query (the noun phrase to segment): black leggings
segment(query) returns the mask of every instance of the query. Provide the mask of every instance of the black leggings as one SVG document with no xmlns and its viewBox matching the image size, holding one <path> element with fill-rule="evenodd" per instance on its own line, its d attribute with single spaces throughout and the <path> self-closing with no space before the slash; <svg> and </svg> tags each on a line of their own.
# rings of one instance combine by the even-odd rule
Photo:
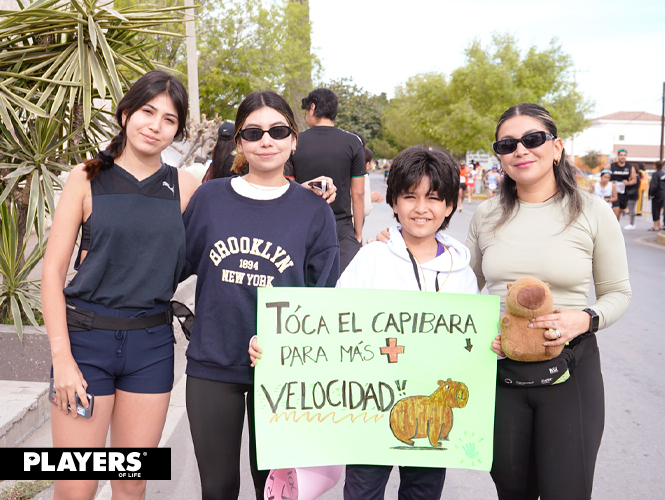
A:
<svg viewBox="0 0 665 500">
<path fill-rule="evenodd" d="M 203 500 L 238 499 L 240 487 L 240 453 L 246 400 L 249 426 L 250 447 L 250 467 L 258 500 L 264 499 L 264 487 L 269 471 L 261 471 L 257 470 L 254 423 L 254 398 L 252 385 L 219 382 L 200 379 L 187 376 L 186 403 L 191 432 L 200 475 Z"/>
<path fill-rule="evenodd" d="M 652 200 L 652 218 L 654 222 L 660 221 L 661 213 L 663 209 L 665 202 L 665 198 L 658 198 L 654 197 Z"/>
<path fill-rule="evenodd" d="M 529 388 L 518 388 L 497 384 L 494 441 L 494 456 L 491 474 L 496 486 L 499 500 L 536 500 L 540 494 L 541 500 L 589 500 L 591 493 L 596 459 L 604 427 L 604 390 L 600 366 L 600 361 L 595 335 L 581 342 L 591 342 L 585 355 L 579 360 L 569 380 L 557 385 Z"/>
</svg>

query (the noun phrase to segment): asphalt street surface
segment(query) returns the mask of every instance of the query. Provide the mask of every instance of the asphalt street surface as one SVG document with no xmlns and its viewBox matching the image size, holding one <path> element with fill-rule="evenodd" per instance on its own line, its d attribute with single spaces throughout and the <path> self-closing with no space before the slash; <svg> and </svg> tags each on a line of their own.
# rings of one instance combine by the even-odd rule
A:
<svg viewBox="0 0 665 500">
<path fill-rule="evenodd" d="M 665 315 L 665 246 L 656 244 L 654 233 L 645 232 L 651 225 L 650 215 L 646 220 L 639 215 L 635 231 L 624 231 L 633 293 L 631 304 L 626 314 L 616 323 L 598 334 L 605 387 L 606 413 L 605 429 L 597 463 L 593 495 L 594 500 L 638 500 L 665 498 L 665 476 L 663 472 L 665 436 L 662 423 L 665 415 L 665 330 L 663 326 Z M 150 500 L 176 500 L 200 498 L 200 483 L 187 419 L 185 414 L 175 425 L 166 445 L 172 448 L 172 479 L 168 481 L 149 481 L 146 498 Z M 449 468 L 442 496 L 445 500 L 497 498 L 489 473 Z M 394 223 L 391 208 L 385 202 L 375 204 L 365 223 L 364 238 L 372 238 L 382 229 Z M 448 234 L 464 242 L 472 213 L 481 201 L 475 199 L 471 204 L 464 202 L 463 212 L 454 214 Z M 241 500 L 254 499 L 247 452 L 247 435 L 245 431 L 242 456 Z M 385 499 L 397 499 L 398 481 L 395 468 L 386 491 Z M 343 479 L 336 487 L 321 498 L 326 500 L 342 498 Z M 371 177 L 372 188 L 385 192 L 382 173 L 373 173 Z M 180 374 L 183 366 L 185 341 L 176 346 Z M 589 303 L 593 304 L 595 300 L 592 286 Z M 621 227 L 629 222 L 622 218 Z"/>
</svg>

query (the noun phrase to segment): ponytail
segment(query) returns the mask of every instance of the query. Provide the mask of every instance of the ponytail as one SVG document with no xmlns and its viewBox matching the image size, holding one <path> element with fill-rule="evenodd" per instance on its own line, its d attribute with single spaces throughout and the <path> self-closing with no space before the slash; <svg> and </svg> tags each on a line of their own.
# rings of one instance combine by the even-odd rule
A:
<svg viewBox="0 0 665 500">
<path fill-rule="evenodd" d="M 94 159 L 84 160 L 84 170 L 86 171 L 88 180 L 93 179 L 101 170 L 105 170 L 113 167 L 115 158 L 116 158 L 121 154 L 124 149 L 126 140 L 125 137 L 124 129 L 121 129 L 119 133 L 112 139 L 106 150 L 100 151 Z"/>
</svg>

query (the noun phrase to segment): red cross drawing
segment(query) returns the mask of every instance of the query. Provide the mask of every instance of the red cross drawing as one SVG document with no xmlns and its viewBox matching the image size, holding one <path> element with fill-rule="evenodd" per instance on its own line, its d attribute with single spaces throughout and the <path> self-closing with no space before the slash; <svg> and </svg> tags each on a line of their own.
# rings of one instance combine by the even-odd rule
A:
<svg viewBox="0 0 665 500">
<path fill-rule="evenodd" d="M 386 347 L 381 347 L 380 350 L 381 354 L 384 354 L 388 356 L 388 363 L 394 363 L 398 362 L 398 354 L 404 354 L 404 346 L 397 346 L 397 338 L 387 338 L 386 341 Z"/>
</svg>

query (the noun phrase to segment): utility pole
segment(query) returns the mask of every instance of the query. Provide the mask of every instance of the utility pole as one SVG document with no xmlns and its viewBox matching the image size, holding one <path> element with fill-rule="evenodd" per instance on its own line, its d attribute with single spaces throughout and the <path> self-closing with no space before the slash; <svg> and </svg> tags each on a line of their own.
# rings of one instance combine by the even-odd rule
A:
<svg viewBox="0 0 665 500">
<path fill-rule="evenodd" d="M 665 82 L 663 82 L 663 109 L 662 113 L 660 117 L 660 161 L 663 161 L 663 139 L 665 136 Z"/>
<path fill-rule="evenodd" d="M 187 8 L 185 14 L 186 19 L 185 23 L 186 27 L 186 52 L 188 80 L 189 108 L 190 118 L 196 123 L 201 123 L 200 116 L 199 92 L 196 44 L 195 17 L 195 11 L 193 7 L 193 0 L 185 0 L 184 3 Z"/>
</svg>

